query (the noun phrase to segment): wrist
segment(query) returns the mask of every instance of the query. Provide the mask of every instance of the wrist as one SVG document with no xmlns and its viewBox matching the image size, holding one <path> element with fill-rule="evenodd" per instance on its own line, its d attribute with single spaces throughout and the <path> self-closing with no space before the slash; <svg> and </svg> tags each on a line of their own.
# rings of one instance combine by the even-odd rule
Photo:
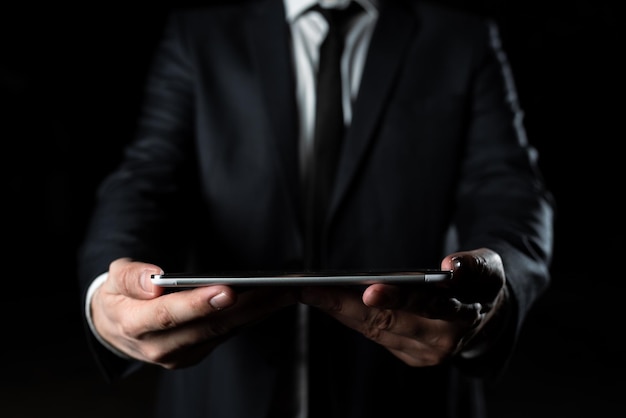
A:
<svg viewBox="0 0 626 418">
<path fill-rule="evenodd" d="M 85 303 L 85 315 L 88 326 L 92 334 L 98 342 L 120 358 L 130 360 L 131 358 L 106 341 L 97 330 L 93 320 L 92 309 L 92 301 L 95 293 L 108 277 L 108 272 L 100 275 L 93 281 L 87 291 Z"/>
</svg>

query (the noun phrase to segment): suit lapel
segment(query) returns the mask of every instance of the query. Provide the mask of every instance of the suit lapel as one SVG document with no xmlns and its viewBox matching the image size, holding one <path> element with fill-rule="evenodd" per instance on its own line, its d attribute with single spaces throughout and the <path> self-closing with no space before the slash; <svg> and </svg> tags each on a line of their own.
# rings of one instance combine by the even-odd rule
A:
<svg viewBox="0 0 626 418">
<path fill-rule="evenodd" d="M 336 211 L 341 199 L 347 191 L 370 144 L 397 78 L 400 65 L 403 59 L 405 51 L 415 29 L 416 23 L 413 11 L 406 8 L 403 2 L 390 1 L 381 3 L 385 10 L 380 12 L 380 17 L 371 40 L 368 57 L 366 61 L 358 96 L 353 109 L 353 117 L 351 126 L 348 131 L 338 170 L 337 181 L 331 204 L 331 215 Z"/>
<path fill-rule="evenodd" d="M 295 94 L 295 83 L 291 58 L 290 33 L 286 20 L 282 1 L 264 0 L 252 3 L 248 22 L 245 26 L 246 35 L 255 66 L 258 70 L 260 86 L 264 96 L 265 108 L 269 118 L 273 132 L 274 141 L 280 162 L 281 175 L 285 182 L 296 214 L 299 214 L 299 190 L 298 133 Z"/>
<path fill-rule="evenodd" d="M 286 188 L 289 192 L 294 212 L 298 217 L 301 212 L 298 149 L 297 106 L 294 93 L 295 83 L 291 59 L 290 36 L 282 1 L 260 0 L 251 4 L 249 20 L 244 29 L 255 66 L 258 70 L 260 86 L 274 135 L 276 149 Z M 331 200 L 330 215 L 334 213 L 354 178 L 372 140 L 395 83 L 404 54 L 416 26 L 414 11 L 407 8 L 404 2 L 389 1 L 381 3 L 386 9 L 381 14 L 371 41 L 370 52 L 365 65 L 359 94 L 353 109 L 352 125 L 348 132 L 338 169 L 336 186 Z"/>
</svg>

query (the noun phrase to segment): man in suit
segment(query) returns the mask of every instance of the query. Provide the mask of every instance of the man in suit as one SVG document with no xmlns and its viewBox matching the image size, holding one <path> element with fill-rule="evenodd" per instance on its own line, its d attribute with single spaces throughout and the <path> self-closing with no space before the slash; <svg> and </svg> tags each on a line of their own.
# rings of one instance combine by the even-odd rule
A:
<svg viewBox="0 0 626 418">
<path fill-rule="evenodd" d="M 319 230 L 318 262 L 310 265 L 304 182 L 313 147 L 315 69 L 326 25 L 320 12 L 310 10 L 314 0 L 255 0 L 172 12 L 154 59 L 135 141 L 128 145 L 121 165 L 103 182 L 79 258 L 88 333 L 94 354 L 108 379 L 120 379 L 145 363 L 163 366 L 158 414 L 179 417 L 485 417 L 481 380 L 503 373 L 528 310 L 547 286 L 552 248 L 552 201 L 537 169 L 537 154 L 526 139 L 511 74 L 493 22 L 416 0 L 358 1 L 361 11 L 351 19 L 343 54 L 343 118 L 347 126 L 325 217 Z M 453 280 L 447 285 L 417 286 L 373 284 L 361 287 L 259 287 L 242 291 L 223 284 L 170 293 L 150 283 L 150 275 L 164 271 L 295 270 L 313 267 L 317 269 L 417 269 L 438 267 L 453 271 Z M 346 1 L 325 1 L 323 6 L 343 8 Z"/>
</svg>

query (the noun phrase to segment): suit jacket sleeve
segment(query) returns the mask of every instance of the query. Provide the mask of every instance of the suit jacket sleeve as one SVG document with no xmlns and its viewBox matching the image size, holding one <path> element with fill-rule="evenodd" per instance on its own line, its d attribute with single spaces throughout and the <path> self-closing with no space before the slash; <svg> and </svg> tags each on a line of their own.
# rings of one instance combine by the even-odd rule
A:
<svg viewBox="0 0 626 418">
<path fill-rule="evenodd" d="M 488 47 L 484 62 L 479 65 L 475 82 L 472 107 L 474 116 L 469 126 L 470 142 L 479 146 L 486 132 L 506 138 L 516 138 L 518 145 L 515 149 L 495 142 L 481 146 L 479 152 L 470 152 L 463 165 L 462 183 L 457 196 L 458 206 L 455 225 L 460 249 L 487 247 L 500 253 L 504 264 L 510 303 L 497 319 L 495 328 L 489 329 L 485 335 L 479 335 L 477 343 L 483 338 L 492 344 L 479 357 L 456 359 L 456 365 L 466 372 L 476 375 L 491 375 L 503 372 L 513 353 L 527 313 L 546 288 L 550 277 L 549 269 L 553 243 L 552 229 L 554 205 L 553 196 L 546 188 L 538 168 L 537 153 L 527 140 L 523 122 L 523 117 L 510 67 L 495 23 L 488 21 Z M 505 106 L 491 107 L 496 100 L 502 100 Z M 499 87 L 494 89 L 494 82 L 498 79 Z M 481 166 L 489 168 L 476 169 Z"/>
</svg>

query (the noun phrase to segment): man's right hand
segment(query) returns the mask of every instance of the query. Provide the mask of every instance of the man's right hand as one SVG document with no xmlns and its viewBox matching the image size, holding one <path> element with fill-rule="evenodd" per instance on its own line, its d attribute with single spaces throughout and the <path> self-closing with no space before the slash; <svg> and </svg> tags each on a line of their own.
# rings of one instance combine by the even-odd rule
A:
<svg viewBox="0 0 626 418">
<path fill-rule="evenodd" d="M 172 369 L 190 366 L 199 362 L 221 342 L 245 325 L 256 321 L 281 308 L 296 303 L 296 296 L 288 290 L 276 288 L 263 288 L 253 289 L 238 294 L 232 287 L 221 285 L 209 286 L 165 294 L 164 289 L 153 284 L 150 279 L 150 275 L 163 273 L 162 269 L 155 265 L 122 258 L 111 263 L 106 281 L 95 291 L 91 303 L 91 313 L 94 326 L 101 338 L 123 353 L 135 359 Z"/>
</svg>

